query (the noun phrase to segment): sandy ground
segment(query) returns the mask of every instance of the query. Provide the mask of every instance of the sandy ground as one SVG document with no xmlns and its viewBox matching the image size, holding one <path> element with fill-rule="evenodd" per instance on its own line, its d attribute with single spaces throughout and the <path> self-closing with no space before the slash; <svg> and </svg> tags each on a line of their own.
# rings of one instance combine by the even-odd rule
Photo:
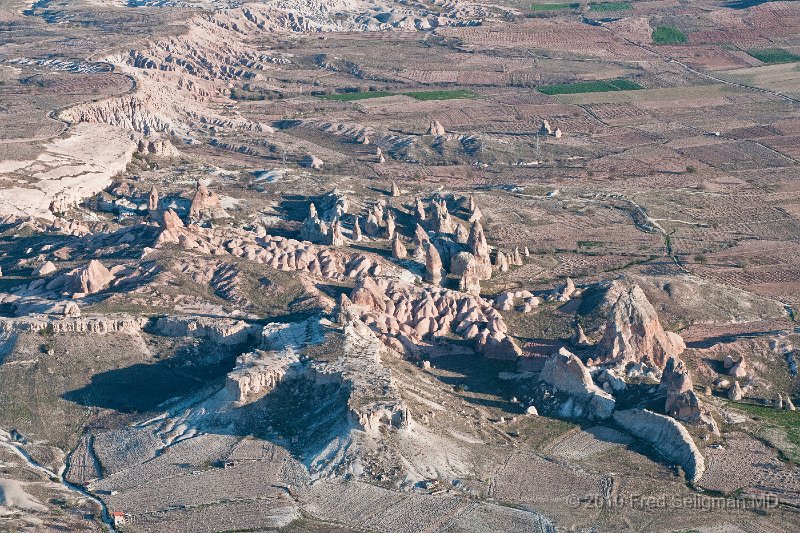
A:
<svg viewBox="0 0 800 533">
<path fill-rule="evenodd" d="M 14 186 L 0 190 L 0 213 L 31 216 L 53 219 L 53 215 L 48 209 L 52 200 L 58 196 L 64 196 L 68 203 L 76 203 L 99 192 L 109 185 L 114 175 L 125 170 L 135 150 L 135 145 L 124 131 L 107 125 L 82 123 L 74 126 L 69 137 L 55 140 L 45 145 L 44 152 L 34 161 L 0 161 L 0 178 L 9 178 L 16 172 L 32 177 L 29 187 Z"/>
<path fill-rule="evenodd" d="M 14 507 L 26 510 L 47 511 L 47 508 L 30 495 L 24 490 L 24 486 L 21 482 L 9 479 L 0 479 L 0 510 L 4 507 Z"/>
</svg>

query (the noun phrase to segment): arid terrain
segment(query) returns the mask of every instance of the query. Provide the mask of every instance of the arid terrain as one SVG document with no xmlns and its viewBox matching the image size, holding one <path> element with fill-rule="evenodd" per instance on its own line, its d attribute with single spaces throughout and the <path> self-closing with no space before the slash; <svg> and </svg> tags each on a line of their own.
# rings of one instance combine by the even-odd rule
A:
<svg viewBox="0 0 800 533">
<path fill-rule="evenodd" d="M 800 531 L 800 377 L 800 1 L 642 0 L 585 2 L 446 0 L 0 0 L 0 531 L 17 532 L 510 532 L 609 531 L 736 533 Z"/>
</svg>

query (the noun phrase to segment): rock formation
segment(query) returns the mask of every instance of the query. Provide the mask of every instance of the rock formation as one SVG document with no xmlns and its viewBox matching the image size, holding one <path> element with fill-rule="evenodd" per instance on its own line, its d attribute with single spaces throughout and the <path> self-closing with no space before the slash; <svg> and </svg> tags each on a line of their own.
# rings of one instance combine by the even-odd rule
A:
<svg viewBox="0 0 800 533">
<path fill-rule="evenodd" d="M 414 256 L 415 260 L 422 261 L 425 257 L 426 252 L 425 249 L 425 244 L 430 242 L 429 236 L 419 224 L 417 224 L 414 235 L 412 243 L 414 247 Z"/>
<path fill-rule="evenodd" d="M 390 196 L 393 197 L 398 197 L 402 194 L 397 184 L 393 179 L 391 182 Z"/>
<path fill-rule="evenodd" d="M 573 418 L 585 416 L 602 419 L 610 417 L 614 411 L 615 401 L 613 397 L 595 384 L 587 368 L 580 359 L 565 348 L 561 348 L 558 353 L 552 355 L 546 362 L 540 374 L 540 380 L 552 386 L 558 391 L 570 397 L 562 405 L 559 412 L 562 416 Z"/>
<path fill-rule="evenodd" d="M 393 240 L 396 232 L 396 220 L 393 211 L 389 209 L 386 214 L 386 229 L 387 239 Z"/>
<path fill-rule="evenodd" d="M 312 169 L 317 170 L 321 169 L 325 163 L 321 159 L 313 155 L 309 154 L 303 158 L 300 162 L 301 166 Z"/>
<path fill-rule="evenodd" d="M 613 305 L 607 321 L 605 332 L 598 346 L 595 360 L 595 364 L 611 364 L 624 365 L 631 362 L 644 364 L 654 369 L 662 370 L 670 357 L 679 355 L 683 351 L 684 346 L 679 336 L 667 333 L 663 330 L 655 310 L 639 286 L 635 285 L 624 290 Z"/>
<path fill-rule="evenodd" d="M 35 269 L 32 274 L 34 276 L 41 277 L 45 277 L 54 273 L 58 270 L 51 261 L 47 261 Z"/>
<path fill-rule="evenodd" d="M 149 194 L 148 201 L 148 210 L 151 217 L 155 216 L 159 209 L 159 195 L 157 190 L 155 186 L 153 186 Z"/>
<path fill-rule="evenodd" d="M 581 325 L 577 324 L 576 330 L 571 339 L 572 345 L 578 347 L 585 347 L 590 345 L 590 344 Z"/>
<path fill-rule="evenodd" d="M 365 233 L 371 237 L 375 237 L 379 236 L 380 232 L 380 228 L 379 219 L 374 212 L 373 212 L 368 215 L 365 226 Z"/>
<path fill-rule="evenodd" d="M 400 237 L 400 233 L 395 233 L 391 243 L 392 247 L 392 257 L 396 259 L 405 259 L 407 256 L 407 250 Z"/>
<path fill-rule="evenodd" d="M 451 234 L 454 230 L 454 223 L 444 200 L 434 200 L 432 204 L 433 206 L 433 212 L 431 218 L 431 229 L 438 234 Z"/>
<path fill-rule="evenodd" d="M 355 242 L 360 242 L 363 238 L 360 223 L 360 217 L 356 216 L 354 219 L 353 238 L 352 240 Z"/>
<path fill-rule="evenodd" d="M 495 267 L 499 272 L 504 273 L 508 272 L 509 268 L 508 261 L 506 255 L 502 251 L 498 251 L 496 257 L 495 263 Z"/>
<path fill-rule="evenodd" d="M 435 285 L 440 285 L 442 278 L 442 272 L 443 268 L 441 258 L 439 253 L 435 246 L 428 240 L 423 245 L 425 252 L 425 265 L 426 267 L 424 279 L 428 282 Z"/>
<path fill-rule="evenodd" d="M 199 220 L 205 216 L 216 217 L 215 210 L 221 210 L 219 197 L 205 186 L 198 183 L 198 185 L 190 207 L 189 216 L 190 220 Z"/>
<path fill-rule="evenodd" d="M 519 247 L 515 247 L 512 254 L 510 254 L 509 263 L 515 266 L 522 266 L 524 263 L 522 256 L 520 252 Z"/>
<path fill-rule="evenodd" d="M 675 418 L 692 423 L 699 421 L 701 413 L 699 400 L 693 389 L 693 383 L 690 374 L 683 361 L 676 356 L 670 356 L 664 368 L 660 384 L 660 391 L 666 394 L 665 412 Z"/>
<path fill-rule="evenodd" d="M 63 313 L 64 316 L 70 318 L 78 318 L 82 315 L 79 306 L 74 302 L 66 302 Z"/>
<path fill-rule="evenodd" d="M 469 258 L 467 265 L 463 268 L 459 282 L 459 290 L 466 293 L 478 296 L 481 290 L 480 281 L 478 274 L 478 268 L 474 256 L 468 253 Z"/>
<path fill-rule="evenodd" d="M 494 301 L 494 307 L 499 310 L 504 311 L 510 311 L 516 309 L 524 313 L 528 313 L 540 305 L 541 301 L 538 297 L 534 296 L 530 291 L 524 290 L 512 291 L 502 293 L 497 296 Z M 517 304 L 517 300 L 521 300 L 521 304 Z"/>
<path fill-rule="evenodd" d="M 152 155 L 156 157 L 175 157 L 179 155 L 179 151 L 174 146 L 169 139 L 140 139 L 138 142 L 137 149 L 140 154 L 147 155 Z"/>
<path fill-rule="evenodd" d="M 682 467 L 689 481 L 698 481 L 705 471 L 705 460 L 688 431 L 675 419 L 643 409 L 631 409 L 633 410 L 616 411 L 613 416 L 614 421 L 637 438 L 651 445 L 667 459 Z"/>
<path fill-rule="evenodd" d="M 345 238 L 342 232 L 340 221 L 336 220 L 331 227 L 329 234 L 330 238 L 329 244 L 334 247 L 343 246 L 346 244 Z"/>
<path fill-rule="evenodd" d="M 432 121 L 429 126 L 428 133 L 430 135 L 438 136 L 445 135 L 446 131 L 439 121 Z"/>
<path fill-rule="evenodd" d="M 90 295 L 105 289 L 114 280 L 115 276 L 98 260 L 91 260 L 87 266 L 75 270 L 66 275 L 68 278 L 63 289 L 75 295 Z"/>
<path fill-rule="evenodd" d="M 562 302 L 568 302 L 573 296 L 576 292 L 576 288 L 573 280 L 568 276 L 566 280 L 564 286 L 558 289 L 554 292 L 554 296 L 557 301 Z"/>
<path fill-rule="evenodd" d="M 490 255 L 490 250 L 484 234 L 482 226 L 479 221 L 475 221 L 471 227 L 469 238 L 467 244 L 471 253 L 475 256 L 478 270 L 478 274 L 481 280 L 487 280 L 491 278 L 492 270 Z"/>
<path fill-rule="evenodd" d="M 738 381 L 734 381 L 730 388 L 728 392 L 728 398 L 733 401 L 740 401 L 743 397 L 743 392 L 741 387 Z"/>
<path fill-rule="evenodd" d="M 415 201 L 415 215 L 418 221 L 418 222 L 426 221 L 426 213 L 424 205 L 421 199 L 417 198 Z"/>
<path fill-rule="evenodd" d="M 743 378 L 747 376 L 747 363 L 743 355 L 739 360 L 734 363 L 729 369 L 728 374 L 736 378 Z"/>
</svg>

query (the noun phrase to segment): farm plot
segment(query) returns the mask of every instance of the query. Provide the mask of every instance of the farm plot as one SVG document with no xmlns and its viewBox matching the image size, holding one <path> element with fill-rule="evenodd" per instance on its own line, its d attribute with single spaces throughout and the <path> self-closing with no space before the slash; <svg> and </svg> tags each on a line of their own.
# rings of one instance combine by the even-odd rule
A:
<svg viewBox="0 0 800 533">
<path fill-rule="evenodd" d="M 633 125 L 645 123 L 653 119 L 645 111 L 634 105 L 629 103 L 599 103 L 587 106 L 587 109 L 597 118 L 601 120 L 608 125 Z"/>
<path fill-rule="evenodd" d="M 597 426 L 584 430 L 580 430 L 569 434 L 562 440 L 556 443 L 548 450 L 550 454 L 571 461 L 579 461 L 620 448 L 631 443 L 631 438 L 613 429 L 601 426 Z"/>
<path fill-rule="evenodd" d="M 447 37 L 458 39 L 473 47 L 492 48 L 514 48 L 518 47 L 535 48 L 556 52 L 570 53 L 582 57 L 586 56 L 611 58 L 628 57 L 638 57 L 642 54 L 639 49 L 620 40 L 607 30 L 578 23 L 565 21 L 557 22 L 532 19 L 511 28 L 506 26 L 452 27 L 437 29 L 437 34 Z"/>
<path fill-rule="evenodd" d="M 124 531 L 148 533 L 195 533 L 201 531 L 253 531 L 274 530 L 286 526 L 301 516 L 298 507 L 287 496 L 268 499 L 256 499 L 244 502 L 220 502 L 215 504 L 169 510 L 133 515 L 130 522 L 126 525 Z"/>
<path fill-rule="evenodd" d="M 543 93 L 549 95 L 574 94 L 601 92 L 608 92 L 638 90 L 643 88 L 638 83 L 625 79 L 614 79 L 610 80 L 601 80 L 549 85 L 539 87 L 538 90 Z"/>
<path fill-rule="evenodd" d="M 204 469 L 166 478 L 153 480 L 140 487 L 133 487 L 103 497 L 110 509 L 125 511 L 136 515 L 187 507 L 195 507 L 211 505 L 223 502 L 260 500 L 275 500 L 283 497 L 284 491 L 280 485 L 283 481 L 280 475 L 280 465 L 276 468 L 268 462 L 244 462 L 229 468 L 209 466 Z M 176 485 L 180 487 L 180 491 L 175 490 Z"/>
<path fill-rule="evenodd" d="M 729 493 L 743 489 L 747 493 L 769 493 L 778 497 L 781 501 L 794 505 L 800 503 L 800 473 L 795 469 L 790 469 L 778 459 L 776 452 L 757 440 L 743 433 L 736 433 L 729 436 L 723 448 L 710 448 L 706 450 L 706 471 L 699 483 L 703 488 Z"/>
<path fill-rule="evenodd" d="M 733 141 L 729 142 L 683 148 L 676 149 L 681 154 L 722 170 L 734 170 L 738 171 L 771 167 L 781 167 L 794 164 L 793 160 L 762 145 L 751 141 Z"/>
<path fill-rule="evenodd" d="M 169 447 L 168 451 L 164 452 L 152 459 L 92 483 L 92 490 L 99 491 L 123 491 L 146 485 L 156 480 L 189 473 L 200 468 L 204 465 L 209 465 L 224 460 L 238 441 L 237 437 L 205 434 L 183 440 Z"/>
<path fill-rule="evenodd" d="M 357 482 L 344 484 L 332 482 L 319 482 L 301 491 L 300 500 L 304 510 L 315 518 L 341 523 L 352 527 L 390 532 L 419 531 L 433 529 L 444 524 L 448 519 L 467 507 L 468 501 L 461 497 L 400 493 Z"/>
<path fill-rule="evenodd" d="M 800 97 L 800 72 L 794 63 L 779 64 L 720 72 L 732 81 L 752 85 L 761 88 L 772 90 L 796 97 Z"/>
</svg>

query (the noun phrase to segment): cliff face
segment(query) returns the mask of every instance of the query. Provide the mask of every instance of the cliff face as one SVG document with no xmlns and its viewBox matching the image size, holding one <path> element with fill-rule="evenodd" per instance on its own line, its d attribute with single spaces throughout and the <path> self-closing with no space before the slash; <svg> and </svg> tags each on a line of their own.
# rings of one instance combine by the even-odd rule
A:
<svg viewBox="0 0 800 533">
<path fill-rule="evenodd" d="M 680 465 L 684 470 L 689 480 L 695 481 L 702 477 L 705 470 L 705 459 L 685 427 L 672 418 L 643 409 L 616 411 L 613 416 L 614 421 L 636 437 L 652 446 L 667 459 Z"/>
</svg>

